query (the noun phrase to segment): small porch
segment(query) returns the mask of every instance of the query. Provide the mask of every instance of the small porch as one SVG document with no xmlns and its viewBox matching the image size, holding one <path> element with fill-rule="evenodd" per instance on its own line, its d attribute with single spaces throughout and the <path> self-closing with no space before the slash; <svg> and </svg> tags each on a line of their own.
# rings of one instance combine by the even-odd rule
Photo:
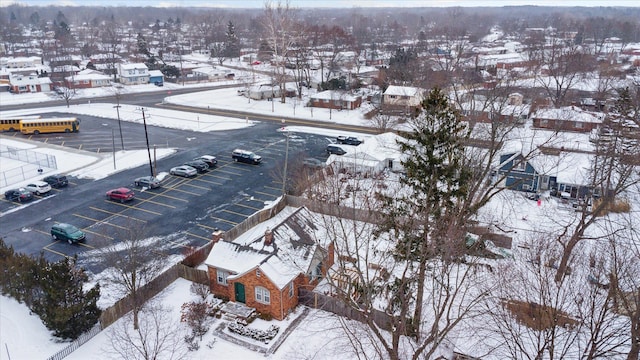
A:
<svg viewBox="0 0 640 360">
<path fill-rule="evenodd" d="M 253 315 L 254 317 L 256 313 L 254 308 L 249 307 L 242 303 L 231 301 L 227 301 L 229 302 L 224 303 L 220 310 L 224 319 L 229 320 L 235 320 L 237 319 L 245 321 L 245 324 Z"/>
</svg>

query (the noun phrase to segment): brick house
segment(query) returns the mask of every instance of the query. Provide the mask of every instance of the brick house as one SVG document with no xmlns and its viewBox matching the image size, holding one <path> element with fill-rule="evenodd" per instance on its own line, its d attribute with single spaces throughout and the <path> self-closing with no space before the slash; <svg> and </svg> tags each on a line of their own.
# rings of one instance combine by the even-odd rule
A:
<svg viewBox="0 0 640 360">
<path fill-rule="evenodd" d="M 23 93 L 48 92 L 51 91 L 51 79 L 47 77 L 38 77 L 35 73 L 30 75 L 11 75 L 9 81 L 10 91 L 16 94 Z"/>
<path fill-rule="evenodd" d="M 73 76 L 65 77 L 65 84 L 68 84 L 68 87 L 76 89 L 85 88 L 92 88 L 108 86 L 111 84 L 111 77 L 100 72 L 93 70 L 87 69 L 81 71 L 77 74 Z"/>
<path fill-rule="evenodd" d="M 353 95 L 343 91 L 330 90 L 326 90 L 310 96 L 310 106 L 314 107 L 335 109 L 342 110 L 342 109 L 351 110 L 359 108 L 362 102 L 362 97 Z"/>
<path fill-rule="evenodd" d="M 424 98 L 425 94 L 423 89 L 412 87 L 390 85 L 383 93 L 382 109 L 384 113 L 390 114 L 399 113 L 411 113 L 421 106 L 420 105 Z"/>
<path fill-rule="evenodd" d="M 263 223 L 249 230 L 233 241 L 227 241 L 218 236 L 214 236 L 214 245 L 205 263 L 208 269 L 211 291 L 214 295 L 234 301 L 256 309 L 259 313 L 268 314 L 279 320 L 283 319 L 298 305 L 298 292 L 299 288 L 313 289 L 326 274 L 328 268 L 333 265 L 333 243 L 322 246 L 326 239 L 317 239 L 314 217 L 304 206 L 296 210 L 279 223 L 274 223 L 270 229 Z M 262 235 L 255 236 L 256 232 Z"/>
<path fill-rule="evenodd" d="M 569 107 L 555 108 L 541 108 L 531 115 L 532 125 L 535 128 L 550 129 L 558 131 L 584 132 L 588 133 L 597 128 L 602 124 L 604 117 L 603 113 L 596 113 L 583 111 L 579 108 L 574 106 Z"/>
</svg>

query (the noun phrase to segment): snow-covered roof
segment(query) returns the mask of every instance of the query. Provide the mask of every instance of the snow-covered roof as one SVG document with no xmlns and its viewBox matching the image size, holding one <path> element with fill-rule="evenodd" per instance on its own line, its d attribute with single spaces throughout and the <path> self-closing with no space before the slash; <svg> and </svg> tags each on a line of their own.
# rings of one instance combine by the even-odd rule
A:
<svg viewBox="0 0 640 360">
<path fill-rule="evenodd" d="M 605 114 L 586 112 L 574 106 L 568 107 L 539 109 L 531 116 L 532 118 L 543 119 L 563 120 L 572 121 L 594 123 L 602 123 Z"/>
<path fill-rule="evenodd" d="M 353 101 L 357 101 L 358 97 L 343 91 L 331 90 L 327 90 L 315 94 L 310 96 L 311 99 L 326 100 L 332 100 Z"/>
<path fill-rule="evenodd" d="M 159 70 L 150 70 L 149 72 L 149 76 L 152 77 L 160 77 L 164 76 L 162 72 Z"/>
<path fill-rule="evenodd" d="M 273 237 L 270 245 L 265 242 L 266 231 L 257 236 L 255 231 L 249 231 L 231 242 L 225 241 L 220 241 L 214 245 L 205 263 L 209 266 L 224 269 L 234 273 L 235 277 L 239 276 L 257 267 L 277 286 L 282 289 L 301 273 L 307 273 L 310 269 L 314 256 L 319 250 L 320 242 L 316 235 L 317 229 L 315 215 L 302 206 L 279 223 L 270 223 L 274 227 L 270 231 Z"/>
<path fill-rule="evenodd" d="M 144 69 L 148 69 L 146 65 L 142 63 L 127 63 L 123 64 L 120 64 L 121 69 L 125 70 Z"/>
<path fill-rule="evenodd" d="M 414 96 L 418 96 L 422 94 L 424 90 L 420 88 L 414 87 L 410 87 L 391 85 L 385 90 L 384 94 L 386 95 L 407 96 L 413 97 Z"/>
</svg>

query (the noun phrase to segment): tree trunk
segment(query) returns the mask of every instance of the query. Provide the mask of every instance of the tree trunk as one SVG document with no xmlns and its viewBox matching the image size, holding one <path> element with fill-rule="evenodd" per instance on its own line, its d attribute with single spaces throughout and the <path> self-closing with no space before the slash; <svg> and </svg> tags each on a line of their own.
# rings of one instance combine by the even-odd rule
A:
<svg viewBox="0 0 640 360">
<path fill-rule="evenodd" d="M 555 282 L 560 283 L 563 279 L 567 272 L 569 259 L 573 251 L 573 250 L 580 240 L 582 236 L 582 230 L 579 230 L 574 233 L 569 241 L 564 248 L 562 257 L 557 270 L 555 277 Z"/>
<path fill-rule="evenodd" d="M 631 324 L 631 348 L 626 360 L 638 360 L 640 352 L 640 292 L 640 288 L 637 288 L 635 295 L 635 301 L 631 301 L 631 306 L 635 306 L 634 312 L 632 310 L 630 316 Z"/>
</svg>

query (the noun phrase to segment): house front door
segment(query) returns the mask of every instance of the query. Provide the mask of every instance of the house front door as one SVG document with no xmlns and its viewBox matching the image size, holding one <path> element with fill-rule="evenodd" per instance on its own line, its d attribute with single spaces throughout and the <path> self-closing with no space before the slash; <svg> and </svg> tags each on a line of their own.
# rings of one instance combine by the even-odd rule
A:
<svg viewBox="0 0 640 360">
<path fill-rule="evenodd" d="M 235 293 L 235 301 L 243 303 L 245 303 L 245 289 L 244 284 L 236 282 L 234 283 Z"/>
</svg>

